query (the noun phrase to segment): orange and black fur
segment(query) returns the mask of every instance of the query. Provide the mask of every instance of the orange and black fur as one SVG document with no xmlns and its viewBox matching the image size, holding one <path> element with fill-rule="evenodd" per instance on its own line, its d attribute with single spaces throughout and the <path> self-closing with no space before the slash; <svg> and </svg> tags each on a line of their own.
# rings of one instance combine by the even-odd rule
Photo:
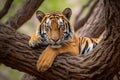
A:
<svg viewBox="0 0 120 80">
<path fill-rule="evenodd" d="M 36 15 L 40 22 L 40 24 L 38 25 L 36 33 L 32 35 L 30 40 L 29 41 L 29 45 L 33 47 L 34 47 L 40 43 L 46 44 L 48 45 L 47 47 L 42 53 L 39 58 L 37 62 L 37 69 L 42 72 L 47 70 L 52 64 L 55 58 L 58 54 L 67 53 L 75 54 L 76 55 L 80 54 L 84 54 L 93 49 L 100 41 L 100 39 L 94 38 L 82 37 L 78 38 L 74 33 L 74 29 L 70 24 L 70 20 L 69 22 L 72 12 L 70 8 L 66 8 L 63 12 L 53 11 L 55 12 L 50 12 L 47 14 L 42 13 L 44 12 L 38 11 L 37 10 Z"/>
</svg>

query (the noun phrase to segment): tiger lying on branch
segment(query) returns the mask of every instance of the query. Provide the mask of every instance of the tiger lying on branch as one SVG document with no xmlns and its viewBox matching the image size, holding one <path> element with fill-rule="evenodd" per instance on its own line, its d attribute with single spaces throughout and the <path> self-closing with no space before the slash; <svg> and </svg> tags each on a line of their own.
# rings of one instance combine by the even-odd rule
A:
<svg viewBox="0 0 120 80">
<path fill-rule="evenodd" d="M 101 40 L 96 38 L 80 37 L 78 38 L 74 33 L 74 27 L 70 25 L 70 20 L 69 22 L 72 12 L 70 8 L 66 8 L 63 12 L 53 11 L 55 12 L 50 12 L 47 14 L 42 13 L 44 12 L 38 11 L 37 10 L 36 15 L 38 19 L 40 22 L 40 24 L 38 25 L 36 33 L 32 35 L 31 39 L 29 41 L 29 45 L 32 47 L 34 47 L 39 44 L 43 44 L 48 45 L 47 47 L 42 53 L 39 58 L 37 62 L 37 69 L 42 72 L 46 71 L 52 64 L 54 60 L 58 54 L 67 53 L 75 54 L 76 55 L 80 54 L 84 54 L 93 49 L 100 41 Z"/>
</svg>

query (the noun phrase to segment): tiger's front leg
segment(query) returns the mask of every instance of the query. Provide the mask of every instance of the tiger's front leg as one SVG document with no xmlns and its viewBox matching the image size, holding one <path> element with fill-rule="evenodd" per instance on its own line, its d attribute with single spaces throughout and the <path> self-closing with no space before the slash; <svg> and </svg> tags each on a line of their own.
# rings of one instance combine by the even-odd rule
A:
<svg viewBox="0 0 120 80">
<path fill-rule="evenodd" d="M 52 64 L 55 58 L 58 54 L 58 51 L 54 49 L 49 46 L 42 52 L 42 53 L 39 57 L 37 63 L 37 69 L 42 72 L 46 71 L 49 67 L 51 67 Z"/>
</svg>

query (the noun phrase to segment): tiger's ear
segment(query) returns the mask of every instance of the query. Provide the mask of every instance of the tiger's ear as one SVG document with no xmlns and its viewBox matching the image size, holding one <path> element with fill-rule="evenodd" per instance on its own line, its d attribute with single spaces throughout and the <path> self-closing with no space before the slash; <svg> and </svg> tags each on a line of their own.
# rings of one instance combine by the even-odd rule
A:
<svg viewBox="0 0 120 80">
<path fill-rule="evenodd" d="M 67 9 L 64 9 L 63 13 L 65 17 L 66 17 L 69 21 L 72 14 L 72 10 L 69 8 L 65 8 Z"/>
<path fill-rule="evenodd" d="M 37 19 L 41 22 L 43 18 L 45 15 L 46 14 L 41 11 L 37 11 L 36 14 Z"/>
</svg>

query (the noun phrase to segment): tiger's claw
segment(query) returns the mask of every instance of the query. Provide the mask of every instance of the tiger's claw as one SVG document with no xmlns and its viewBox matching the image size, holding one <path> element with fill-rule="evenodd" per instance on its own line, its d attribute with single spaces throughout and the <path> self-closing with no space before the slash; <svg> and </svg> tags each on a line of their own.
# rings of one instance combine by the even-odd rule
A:
<svg viewBox="0 0 120 80">
<path fill-rule="evenodd" d="M 30 39 L 29 42 L 29 46 L 32 47 L 38 46 L 39 43 L 42 43 L 41 39 L 34 34 L 33 34 Z"/>
<path fill-rule="evenodd" d="M 32 47 L 38 46 L 38 45 L 40 42 L 36 40 L 32 40 L 34 41 L 29 41 L 29 46 Z"/>
</svg>

